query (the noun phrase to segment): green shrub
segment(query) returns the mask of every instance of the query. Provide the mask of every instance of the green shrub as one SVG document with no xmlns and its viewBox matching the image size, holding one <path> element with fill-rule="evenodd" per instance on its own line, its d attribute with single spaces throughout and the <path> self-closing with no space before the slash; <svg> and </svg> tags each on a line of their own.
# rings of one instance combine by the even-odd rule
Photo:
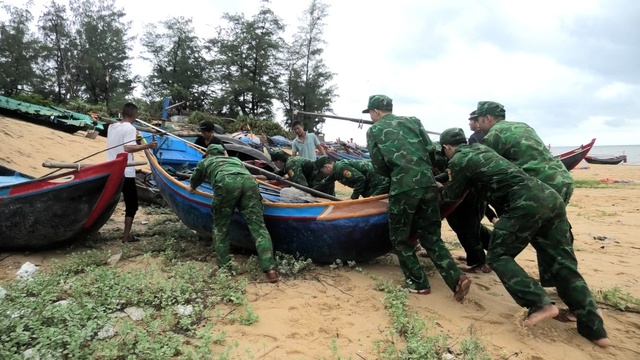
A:
<svg viewBox="0 0 640 360">
<path fill-rule="evenodd" d="M 48 107 L 48 106 L 52 106 L 54 105 L 53 101 L 49 99 L 45 99 L 44 97 L 39 94 L 31 94 L 21 93 L 12 97 L 15 98 L 13 99 L 20 101 L 36 105 Z"/>
</svg>

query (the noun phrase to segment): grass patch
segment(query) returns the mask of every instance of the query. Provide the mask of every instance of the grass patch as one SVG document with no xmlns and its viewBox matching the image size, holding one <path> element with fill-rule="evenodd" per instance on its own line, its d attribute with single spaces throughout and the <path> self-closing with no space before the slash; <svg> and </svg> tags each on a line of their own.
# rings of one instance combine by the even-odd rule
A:
<svg viewBox="0 0 640 360">
<path fill-rule="evenodd" d="M 490 360 L 491 357 L 482 344 L 476 337 L 472 336 L 463 339 L 459 342 L 457 354 L 453 354 L 447 335 L 436 330 L 434 318 L 427 322 L 416 314 L 410 314 L 407 308 L 409 293 L 402 287 L 373 276 L 375 289 L 385 293 L 384 304 L 391 318 L 392 327 L 385 331 L 383 340 L 376 341 L 374 344 L 378 353 L 378 358 L 387 360 L 414 359 L 437 360 L 446 358 L 447 355 L 466 360 Z"/>
<path fill-rule="evenodd" d="M 574 181 L 574 188 L 611 188 L 613 189 L 635 187 L 637 183 L 630 182 L 632 183 L 623 183 L 625 182 L 614 183 L 602 182 L 598 180 L 588 179 L 578 179 Z"/>
<path fill-rule="evenodd" d="M 596 301 L 599 303 L 607 305 L 615 309 L 622 311 L 640 311 L 640 298 L 635 297 L 629 293 L 624 291 L 620 288 L 617 285 L 609 289 L 597 291 L 595 295 Z"/>
<path fill-rule="evenodd" d="M 433 329 L 428 326 L 426 322 L 415 314 L 410 314 L 407 309 L 408 292 L 400 286 L 374 278 L 375 287 L 385 293 L 384 304 L 391 317 L 391 327 L 385 333 L 385 339 L 376 342 L 375 345 L 380 359 L 390 360 L 411 359 L 440 359 L 447 351 L 447 335 L 440 333 L 433 333 Z"/>
<path fill-rule="evenodd" d="M 224 352 L 215 355 L 210 346 L 225 343 L 225 334 L 211 322 L 205 325 L 215 307 L 237 308 L 235 316 L 224 318 L 225 323 L 252 324 L 259 320 L 244 296 L 247 280 L 235 278 L 223 269 L 212 274 L 213 267 L 209 264 L 190 261 L 153 263 L 142 269 L 126 270 L 104 266 L 110 254 L 93 250 L 70 255 L 66 261 L 54 263 L 51 267 L 38 273 L 30 280 L 17 280 L 2 285 L 6 292 L 0 306 L 0 339 L 0 359 L 21 358 L 25 352 L 44 358 L 84 358 L 121 359 L 127 357 L 156 359 L 189 358 L 225 358 Z M 144 317 L 138 321 L 133 320 L 122 311 L 133 307 L 143 309 Z"/>
</svg>

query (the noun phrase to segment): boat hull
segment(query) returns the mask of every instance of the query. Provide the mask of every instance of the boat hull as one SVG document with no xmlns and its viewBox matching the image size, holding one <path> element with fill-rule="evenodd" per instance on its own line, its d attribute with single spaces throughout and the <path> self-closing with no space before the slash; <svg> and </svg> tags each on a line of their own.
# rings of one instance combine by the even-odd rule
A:
<svg viewBox="0 0 640 360">
<path fill-rule="evenodd" d="M 390 252 L 392 248 L 389 235 L 387 208 L 389 198 L 385 195 L 363 199 L 338 201 L 325 201 L 314 203 L 283 203 L 272 193 L 277 193 L 279 189 L 269 184 L 262 183 L 262 191 L 265 223 L 273 242 L 274 250 L 311 259 L 318 263 L 332 263 L 337 260 L 362 262 L 371 260 Z M 202 184 L 194 194 L 188 192 L 188 181 L 177 180 L 166 172 L 152 152 L 148 150 L 145 152 L 155 178 L 157 186 L 168 205 L 186 226 L 203 236 L 211 236 L 214 219 L 211 213 L 212 190 L 208 184 Z M 232 217 L 229 234 L 231 244 L 243 248 L 255 251 L 255 246 L 243 217 L 237 210 Z M 442 209 L 442 216 L 450 213 L 456 204 Z"/>
<path fill-rule="evenodd" d="M 595 137 L 587 144 L 579 147 L 568 152 L 558 155 L 557 157 L 564 165 L 569 171 L 576 167 L 588 154 L 592 148 L 596 140 Z"/>
<path fill-rule="evenodd" d="M 585 157 L 585 161 L 591 164 L 608 165 L 616 165 L 626 161 L 627 159 L 625 155 L 621 156 L 620 156 L 609 158 L 605 158 L 591 157 L 589 156 Z"/>
<path fill-rule="evenodd" d="M 125 153 L 116 160 L 86 167 L 78 171 L 72 171 L 39 179 L 32 179 L 28 181 L 0 187 L 0 233 L 3 234 L 0 240 L 0 248 L 7 250 L 31 250 L 59 245 L 85 237 L 98 231 L 108 220 L 117 206 L 123 183 L 123 173 L 128 159 Z"/>
</svg>

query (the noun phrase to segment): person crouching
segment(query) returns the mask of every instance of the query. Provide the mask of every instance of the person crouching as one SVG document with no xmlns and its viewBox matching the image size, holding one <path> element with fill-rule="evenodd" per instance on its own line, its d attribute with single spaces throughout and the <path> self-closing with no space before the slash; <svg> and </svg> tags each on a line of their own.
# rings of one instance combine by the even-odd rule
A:
<svg viewBox="0 0 640 360">
<path fill-rule="evenodd" d="M 257 182 L 244 166 L 240 159 L 227 156 L 224 148 L 217 144 L 210 144 L 206 152 L 206 158 L 200 161 L 191 177 L 190 193 L 194 193 L 199 185 L 208 179 L 213 189 L 214 196 L 211 204 L 214 221 L 213 232 L 217 263 L 221 267 L 230 265 L 231 261 L 230 255 L 229 228 L 232 216 L 237 206 L 248 227 L 252 238 L 254 240 L 261 268 L 266 275 L 268 281 L 272 283 L 278 282 L 279 278 L 274 259 L 272 242 L 264 222 L 262 200 Z"/>
</svg>

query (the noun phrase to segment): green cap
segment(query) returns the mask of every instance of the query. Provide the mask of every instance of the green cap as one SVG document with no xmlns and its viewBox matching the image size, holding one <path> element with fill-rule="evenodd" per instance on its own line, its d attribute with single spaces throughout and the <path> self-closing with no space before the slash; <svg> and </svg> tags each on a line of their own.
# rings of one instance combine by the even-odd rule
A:
<svg viewBox="0 0 640 360">
<path fill-rule="evenodd" d="M 289 156 L 290 155 L 280 149 L 274 149 L 274 150 L 270 152 L 271 160 L 275 162 L 275 161 L 279 161 L 286 162 Z"/>
<path fill-rule="evenodd" d="M 470 116 L 468 120 L 470 120 L 477 121 L 478 117 L 476 110 L 473 111 L 469 114 Z"/>
<path fill-rule="evenodd" d="M 386 110 L 391 111 L 393 106 L 392 99 L 387 96 L 383 95 L 371 95 L 368 101 L 368 105 L 366 109 L 361 112 L 363 113 L 367 113 L 371 110 L 377 109 L 380 110 Z"/>
<path fill-rule="evenodd" d="M 487 115 L 496 116 L 505 116 L 506 112 L 504 106 L 499 103 L 491 101 L 480 101 L 477 106 L 476 113 L 477 116 L 483 116 Z"/>
<path fill-rule="evenodd" d="M 315 165 L 317 169 L 320 169 L 326 165 L 334 161 L 329 157 L 330 156 L 324 155 L 319 157 L 315 160 Z"/>
<path fill-rule="evenodd" d="M 223 156 L 225 155 L 225 151 L 224 147 L 218 144 L 210 144 L 207 149 L 206 154 L 208 156 Z"/>
<path fill-rule="evenodd" d="M 465 143 L 466 145 L 467 141 L 464 131 L 460 128 L 449 128 L 442 132 L 440 136 L 440 143 L 443 145 L 457 145 Z"/>
</svg>

